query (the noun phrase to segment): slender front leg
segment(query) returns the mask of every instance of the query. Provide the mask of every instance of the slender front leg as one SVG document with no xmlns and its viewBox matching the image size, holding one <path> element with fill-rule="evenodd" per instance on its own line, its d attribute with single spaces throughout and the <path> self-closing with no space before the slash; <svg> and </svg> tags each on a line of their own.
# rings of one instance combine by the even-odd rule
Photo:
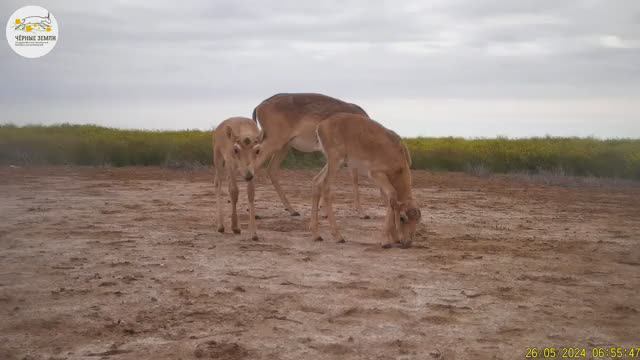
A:
<svg viewBox="0 0 640 360">
<path fill-rule="evenodd" d="M 319 208 L 321 209 L 322 215 L 322 219 L 326 219 L 328 218 L 328 214 L 326 205 L 323 197 L 321 183 L 319 188 L 320 190 L 320 199 L 319 204 L 320 202 Z"/>
<path fill-rule="evenodd" d="M 380 192 L 381 202 L 382 206 L 386 206 L 388 202 L 385 195 L 384 191 L 380 188 L 379 190 Z"/>
<path fill-rule="evenodd" d="M 323 182 L 326 175 L 327 165 L 325 165 L 317 175 L 313 178 L 312 183 L 312 201 L 311 216 L 310 229 L 312 233 L 312 239 L 315 241 L 323 241 L 322 237 L 319 235 L 318 226 L 318 210 L 321 194 L 321 187 Z"/>
<path fill-rule="evenodd" d="M 383 197 L 387 199 L 387 214 L 385 222 L 385 227 L 386 239 L 392 241 L 381 244 L 386 248 L 391 247 L 392 243 L 398 242 L 398 234 L 400 233 L 399 224 L 399 212 L 397 200 L 397 193 L 385 174 L 380 172 L 373 172 L 369 175 L 379 187 L 383 193 Z"/>
<path fill-rule="evenodd" d="M 233 173 L 229 171 L 229 192 L 231 199 L 231 225 L 233 233 L 238 234 L 242 233 L 238 225 L 237 208 L 237 204 L 239 192 L 235 177 Z"/>
<path fill-rule="evenodd" d="M 250 236 L 252 240 L 257 241 L 258 237 L 256 232 L 255 213 L 254 201 L 255 195 L 255 187 L 254 180 L 252 180 L 247 182 L 247 193 L 249 205 L 249 228 Z"/>
<path fill-rule="evenodd" d="M 398 237 L 396 231 L 394 220 L 394 211 L 391 206 L 387 206 L 387 213 L 385 219 L 385 223 L 383 231 L 383 239 L 382 248 L 390 248 L 393 244 L 398 242 Z"/>
<path fill-rule="evenodd" d="M 224 168 L 223 163 L 224 161 L 219 153 L 216 153 L 214 157 L 215 174 L 215 178 L 214 183 L 216 196 L 217 218 L 217 231 L 224 234 L 224 222 L 223 217 L 224 217 L 221 197 L 222 189 L 222 182 L 224 174 Z"/>
<path fill-rule="evenodd" d="M 335 174 L 338 168 L 336 163 L 327 162 L 327 170 L 322 183 L 324 203 L 326 205 L 328 217 L 333 238 L 339 243 L 344 243 L 345 241 L 342 235 L 340 234 L 332 207 L 332 200 L 331 187 Z"/>
<path fill-rule="evenodd" d="M 364 213 L 361 207 L 359 193 L 359 177 L 358 170 L 355 168 L 351 168 L 351 172 L 353 185 L 354 201 L 354 207 L 358 215 L 361 219 L 370 219 L 370 217 Z"/>
<path fill-rule="evenodd" d="M 299 212 L 295 211 L 289 202 L 279 183 L 278 173 L 281 165 L 287 154 L 289 150 L 289 146 L 286 146 L 275 154 L 269 163 L 267 170 L 267 173 L 281 201 L 285 207 L 285 210 L 289 212 L 291 216 L 300 216 Z"/>
</svg>

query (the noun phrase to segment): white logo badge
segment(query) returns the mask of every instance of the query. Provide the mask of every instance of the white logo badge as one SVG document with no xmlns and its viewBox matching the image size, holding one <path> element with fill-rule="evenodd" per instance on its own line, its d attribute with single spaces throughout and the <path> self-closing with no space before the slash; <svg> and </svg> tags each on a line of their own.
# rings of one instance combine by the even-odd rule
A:
<svg viewBox="0 0 640 360">
<path fill-rule="evenodd" d="M 7 40 L 11 48 L 18 54 L 24 57 L 31 58 L 37 58 L 45 55 L 51 51 L 56 45 L 59 35 L 59 30 L 57 22 L 54 16 L 47 10 L 38 6 L 25 6 L 15 11 L 11 16 L 8 22 L 6 32 Z"/>
</svg>

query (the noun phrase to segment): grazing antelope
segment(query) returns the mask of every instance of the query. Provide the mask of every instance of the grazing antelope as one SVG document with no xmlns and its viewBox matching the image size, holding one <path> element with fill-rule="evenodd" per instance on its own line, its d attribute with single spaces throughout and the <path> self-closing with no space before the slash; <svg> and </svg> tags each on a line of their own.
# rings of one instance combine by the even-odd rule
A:
<svg viewBox="0 0 640 360">
<path fill-rule="evenodd" d="M 332 208 L 331 187 L 337 171 L 342 164 L 367 174 L 383 192 L 387 203 L 387 213 L 383 233 L 384 239 L 381 245 L 385 248 L 391 247 L 395 242 L 407 248 L 411 243 L 422 214 L 413 199 L 411 188 L 412 184 L 409 157 L 406 149 L 395 133 L 391 132 L 380 124 L 364 116 L 353 114 L 336 114 L 321 122 L 317 128 L 317 136 L 321 149 L 327 160 L 326 165 L 313 180 L 311 221 L 312 238 L 317 241 L 322 241 L 318 231 L 318 208 L 321 195 L 326 205 L 332 236 L 339 242 L 345 242 L 338 229 Z"/>
<path fill-rule="evenodd" d="M 260 167 L 263 163 L 270 159 L 267 169 L 267 173 L 286 210 L 293 216 L 300 215 L 290 204 L 279 183 L 278 172 L 282 163 L 291 147 L 303 152 L 321 151 L 316 134 L 316 128 L 320 122 L 337 113 L 347 113 L 360 115 L 368 118 L 367 113 L 357 105 L 345 102 L 325 95 L 309 93 L 284 93 L 275 95 L 265 100 L 256 107 L 253 112 L 253 120 L 259 123 L 264 134 L 261 153 L 256 162 L 256 168 Z M 370 218 L 364 214 L 360 204 L 358 185 L 358 171 L 351 170 L 354 193 L 354 207 L 361 218 Z"/>
<path fill-rule="evenodd" d="M 238 235 L 241 231 L 238 225 L 237 209 L 236 208 L 239 192 L 236 180 L 236 174 L 243 176 L 247 183 L 247 193 L 249 205 L 249 231 L 252 239 L 257 240 L 254 202 L 255 190 L 254 179 L 256 158 L 260 152 L 261 133 L 252 119 L 240 117 L 232 117 L 220 123 L 213 133 L 213 159 L 215 170 L 215 181 L 218 223 L 218 232 L 224 233 L 223 215 L 221 199 L 221 190 L 223 178 L 226 172 L 229 184 L 229 193 L 231 200 L 231 227 L 233 232 Z"/>
</svg>

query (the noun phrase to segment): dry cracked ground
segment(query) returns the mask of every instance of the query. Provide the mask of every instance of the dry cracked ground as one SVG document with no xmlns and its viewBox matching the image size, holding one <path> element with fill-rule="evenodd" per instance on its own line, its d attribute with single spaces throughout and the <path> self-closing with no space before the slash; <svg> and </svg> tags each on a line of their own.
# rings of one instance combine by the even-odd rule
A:
<svg viewBox="0 0 640 360">
<path fill-rule="evenodd" d="M 360 219 L 350 207 L 350 186 L 344 173 L 335 189 L 336 213 L 348 243 L 311 242 L 308 226 L 312 170 L 283 172 L 284 189 L 303 216 L 291 218 L 283 209 L 272 186 L 260 176 L 257 191 L 259 241 L 251 241 L 246 235 L 222 234 L 215 232 L 212 175 L 209 170 L 188 171 L 157 168 L 1 168 L 0 173 L 0 359 L 517 359 L 524 358 L 528 347 L 640 346 L 640 186 L 549 186 L 507 176 L 475 177 L 463 174 L 416 171 L 414 194 L 423 211 L 423 224 L 413 248 L 383 250 L 377 245 L 384 211 L 376 189 L 366 182 L 361 189 L 370 220 Z M 241 182 L 240 221 L 246 230 L 246 195 Z M 322 232 L 327 235 L 327 223 L 322 221 Z"/>
</svg>

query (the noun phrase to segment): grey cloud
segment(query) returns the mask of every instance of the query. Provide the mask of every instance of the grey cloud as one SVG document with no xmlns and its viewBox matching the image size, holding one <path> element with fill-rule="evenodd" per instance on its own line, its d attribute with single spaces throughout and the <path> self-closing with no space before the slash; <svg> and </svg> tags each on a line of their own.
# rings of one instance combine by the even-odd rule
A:
<svg viewBox="0 0 640 360">
<path fill-rule="evenodd" d="M 42 59 L 28 61 L 17 56 L 6 46 L 0 49 L 3 79 L 15 86 L 0 88 L 0 103 L 32 103 L 36 100 L 63 103 L 91 102 L 108 106 L 146 101 L 237 99 L 252 101 L 279 91 L 321 91 L 350 97 L 375 99 L 396 98 L 570 98 L 640 96 L 640 1 L 575 0 L 558 1 L 544 0 L 499 1 L 495 0 L 379 1 L 203 1 L 116 1 L 88 2 L 59 0 L 40 2 L 54 13 L 61 26 L 61 40 L 54 51 Z M 1 14 L 8 14 L 22 5 L 18 0 L 0 3 Z"/>
</svg>

